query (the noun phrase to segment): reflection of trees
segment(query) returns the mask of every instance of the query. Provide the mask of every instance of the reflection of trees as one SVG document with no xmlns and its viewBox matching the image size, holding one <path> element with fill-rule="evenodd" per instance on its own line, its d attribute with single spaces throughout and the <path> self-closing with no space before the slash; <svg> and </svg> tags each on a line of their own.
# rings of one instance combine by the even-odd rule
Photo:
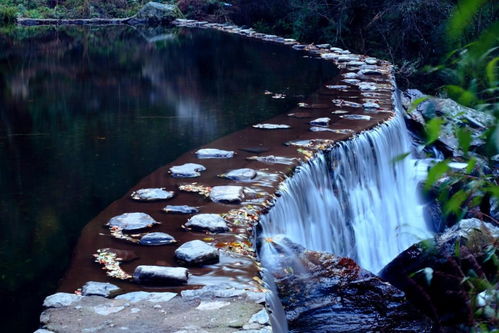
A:
<svg viewBox="0 0 499 333">
<path fill-rule="evenodd" d="M 0 189 L 0 270 L 4 272 L 0 282 L 0 298 L 16 297 L 24 300 L 3 315 L 13 317 L 27 315 L 34 323 L 40 298 L 51 291 L 67 264 L 70 249 L 83 225 L 113 200 L 120 196 L 141 177 L 186 151 L 224 134 L 269 117 L 292 104 L 294 100 L 273 102 L 261 94 L 265 89 L 281 91 L 289 87 L 291 92 L 304 92 L 303 86 L 315 87 L 321 75 L 321 67 L 312 65 L 306 73 L 302 72 L 306 59 L 266 44 L 250 44 L 238 38 L 215 32 L 179 30 L 136 31 L 132 28 L 116 27 L 103 29 L 86 27 L 82 29 L 41 28 L 37 29 L 18 28 L 0 36 Z M 156 36 L 162 36 L 160 42 L 148 43 Z M 25 318 L 18 317 L 17 323 L 26 322 Z M 26 310 L 31 306 L 35 311 Z"/>
</svg>

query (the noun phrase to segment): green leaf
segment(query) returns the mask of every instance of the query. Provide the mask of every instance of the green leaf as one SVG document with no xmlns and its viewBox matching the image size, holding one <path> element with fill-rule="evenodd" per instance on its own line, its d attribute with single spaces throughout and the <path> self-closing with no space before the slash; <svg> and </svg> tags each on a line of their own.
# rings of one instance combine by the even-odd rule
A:
<svg viewBox="0 0 499 333">
<path fill-rule="evenodd" d="M 427 123 L 425 127 L 426 137 L 426 145 L 428 145 L 434 142 L 439 138 L 443 122 L 443 118 L 437 117 L 432 119 Z"/>
<path fill-rule="evenodd" d="M 461 210 L 461 206 L 463 203 L 468 197 L 468 192 L 467 194 L 464 190 L 460 190 L 453 195 L 452 195 L 450 199 L 445 203 L 444 208 L 444 213 L 445 215 L 449 215 L 451 213 L 458 215 L 459 211 Z"/>
<path fill-rule="evenodd" d="M 471 132 L 468 128 L 464 127 L 458 127 L 456 131 L 456 135 L 458 139 L 459 148 L 460 148 L 466 155 L 468 151 L 472 141 L 472 137 Z"/>
<path fill-rule="evenodd" d="M 478 99 L 475 93 L 469 90 L 464 89 L 463 87 L 455 85 L 445 85 L 444 88 L 450 98 L 454 99 L 456 101 L 460 104 L 467 106 L 471 106 L 475 104 Z"/>
<path fill-rule="evenodd" d="M 499 186 L 497 185 L 490 185 L 492 186 L 485 187 L 484 190 L 488 192 L 494 197 L 499 198 Z"/>
<path fill-rule="evenodd" d="M 499 60 L 499 56 L 494 58 L 486 64 L 486 76 L 488 80 L 490 86 L 493 87 L 497 85 L 497 67 Z"/>
<path fill-rule="evenodd" d="M 410 152 L 407 152 L 396 156 L 392 159 L 392 163 L 396 163 L 401 161 L 405 159 L 405 158 L 411 154 Z"/>
<path fill-rule="evenodd" d="M 449 38 L 453 41 L 460 39 L 468 26 L 472 21 L 475 15 L 481 7 L 481 6 L 487 2 L 487 0 L 460 0 L 454 9 L 447 24 L 447 34 Z"/>
<path fill-rule="evenodd" d="M 428 96 L 422 96 L 424 97 L 420 97 L 411 102 L 411 104 L 407 111 L 408 113 L 412 113 L 419 105 L 426 101 L 430 99 L 430 97 Z"/>
<path fill-rule="evenodd" d="M 465 172 L 466 174 L 470 174 L 473 170 L 477 162 L 477 159 L 474 157 L 472 157 L 468 162 L 467 166 L 465 170 Z"/>
<path fill-rule="evenodd" d="M 428 190 L 434 185 L 436 181 L 440 179 L 449 169 L 448 163 L 446 160 L 444 161 L 439 162 L 429 169 L 425 185 L 425 189 Z"/>
</svg>

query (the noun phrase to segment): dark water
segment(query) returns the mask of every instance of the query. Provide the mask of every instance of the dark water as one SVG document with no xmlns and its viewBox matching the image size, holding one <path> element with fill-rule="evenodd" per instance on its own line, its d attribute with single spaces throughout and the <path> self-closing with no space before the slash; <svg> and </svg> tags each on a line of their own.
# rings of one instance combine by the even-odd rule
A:
<svg viewBox="0 0 499 333">
<path fill-rule="evenodd" d="M 1 299 L 0 324 L 2 331 L 29 332 L 36 328 L 42 299 L 54 290 L 70 259 L 72 248 L 82 227 L 95 215 L 145 175 L 186 151 L 226 134 L 285 111 L 295 105 L 300 96 L 314 91 L 319 84 L 334 75 L 333 69 L 319 61 L 309 59 L 285 46 L 271 44 L 213 31 L 192 30 L 138 30 L 126 27 L 98 28 L 39 28 L 15 28 L 0 30 L 0 295 Z M 289 98 L 276 100 L 264 94 L 265 90 L 286 93 Z"/>
</svg>

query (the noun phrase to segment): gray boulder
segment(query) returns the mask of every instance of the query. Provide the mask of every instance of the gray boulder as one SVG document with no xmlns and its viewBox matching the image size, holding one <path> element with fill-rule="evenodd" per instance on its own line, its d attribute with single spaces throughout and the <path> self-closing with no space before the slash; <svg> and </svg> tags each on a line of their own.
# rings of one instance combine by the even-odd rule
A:
<svg viewBox="0 0 499 333">
<path fill-rule="evenodd" d="M 197 231 L 220 233 L 226 232 L 230 230 L 225 221 L 219 214 L 197 214 L 189 219 L 185 226 L 194 230 Z"/>
<path fill-rule="evenodd" d="M 219 263 L 219 256 L 218 249 L 200 240 L 194 240 L 185 243 L 181 246 L 175 251 L 175 255 L 179 263 L 191 266 Z"/>
<path fill-rule="evenodd" d="M 134 272 L 133 277 L 134 282 L 141 284 L 169 285 L 178 285 L 187 283 L 188 279 L 188 269 L 181 267 L 169 267 L 161 266 L 145 265 L 141 265 L 136 268 Z"/>
<path fill-rule="evenodd" d="M 82 295 L 85 296 L 96 296 L 109 297 L 116 293 L 120 291 L 119 287 L 113 284 L 104 282 L 88 281 L 82 288 Z"/>
<path fill-rule="evenodd" d="M 142 237 L 139 242 L 140 245 L 153 246 L 166 245 L 176 243 L 176 241 L 174 237 L 168 234 L 161 232 L 154 232 L 152 233 L 148 233 L 142 236 Z"/>
<path fill-rule="evenodd" d="M 174 5 L 164 4 L 156 2 L 149 2 L 140 9 L 138 13 L 129 20 L 129 23 L 134 24 L 148 23 L 153 24 L 169 24 L 178 17 L 180 12 L 178 8 Z"/>
<path fill-rule="evenodd" d="M 107 224 L 110 227 L 118 227 L 123 230 L 136 230 L 145 228 L 150 227 L 155 224 L 160 224 L 156 221 L 149 215 L 144 213 L 136 212 L 131 213 L 125 213 L 114 217 L 109 220 Z"/>
<path fill-rule="evenodd" d="M 57 308 L 71 305 L 73 303 L 79 301 L 82 297 L 82 296 L 70 293 L 67 293 L 59 292 L 52 295 L 46 297 L 43 303 L 43 306 L 47 308 Z"/>
<path fill-rule="evenodd" d="M 210 198 L 213 202 L 228 203 L 239 203 L 244 199 L 243 187 L 239 186 L 214 186 L 211 190 L 210 194 Z"/>
</svg>

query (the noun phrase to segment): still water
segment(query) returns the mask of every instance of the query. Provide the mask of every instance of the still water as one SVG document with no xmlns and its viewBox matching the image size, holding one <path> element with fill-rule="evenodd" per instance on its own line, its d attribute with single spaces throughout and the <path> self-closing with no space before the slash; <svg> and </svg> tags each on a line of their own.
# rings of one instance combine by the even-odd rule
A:
<svg viewBox="0 0 499 333">
<path fill-rule="evenodd" d="M 221 136 L 288 110 L 303 96 L 318 88 L 320 83 L 335 75 L 333 68 L 286 47 L 213 31 L 190 29 L 139 29 L 128 27 L 109 27 L 63 28 L 47 27 L 23 28 L 11 27 L 0 31 L 0 296 L 1 300 L 0 325 L 5 332 L 28 332 L 36 329 L 43 297 L 53 292 L 71 257 L 72 248 L 82 227 L 103 208 L 122 195 L 143 176 L 187 151 Z M 263 93 L 267 91 L 286 94 L 287 99 L 275 99 Z"/>
</svg>

